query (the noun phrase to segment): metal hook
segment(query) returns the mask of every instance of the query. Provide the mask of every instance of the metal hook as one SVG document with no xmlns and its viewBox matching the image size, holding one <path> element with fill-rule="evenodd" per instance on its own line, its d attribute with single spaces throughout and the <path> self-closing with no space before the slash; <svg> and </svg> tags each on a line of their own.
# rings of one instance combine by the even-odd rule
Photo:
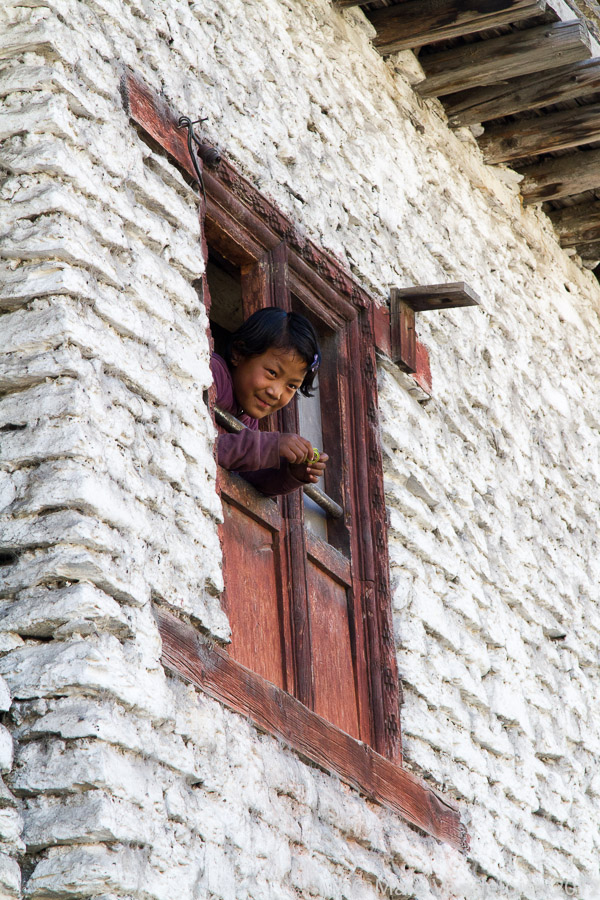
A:
<svg viewBox="0 0 600 900">
<path fill-rule="evenodd" d="M 186 126 L 188 130 L 187 139 L 188 150 L 197 178 L 198 186 L 202 191 L 205 207 L 207 202 L 205 187 L 202 175 L 194 150 L 194 142 L 197 146 L 201 146 L 194 132 L 193 125 L 206 120 L 207 119 L 199 119 L 194 122 L 187 116 L 180 116 L 178 123 L 178 127 Z"/>
</svg>

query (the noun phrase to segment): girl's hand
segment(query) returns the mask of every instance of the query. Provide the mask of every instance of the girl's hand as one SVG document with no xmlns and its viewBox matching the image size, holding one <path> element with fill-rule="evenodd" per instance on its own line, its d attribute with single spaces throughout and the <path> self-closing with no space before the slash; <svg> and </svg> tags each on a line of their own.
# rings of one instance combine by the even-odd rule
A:
<svg viewBox="0 0 600 900">
<path fill-rule="evenodd" d="M 304 463 L 308 458 L 312 458 L 313 454 L 313 449 L 311 443 L 306 439 L 296 434 L 286 433 L 280 435 L 279 451 L 280 455 L 288 461 L 291 465 Z"/>
<path fill-rule="evenodd" d="M 296 478 L 307 483 L 316 483 L 320 477 L 324 474 L 328 458 L 328 454 L 322 453 L 318 461 L 298 466 L 289 466 Z M 296 468 L 300 469 L 300 474 L 296 473 Z"/>
<path fill-rule="evenodd" d="M 323 474 L 325 470 L 328 458 L 327 454 L 321 454 L 318 461 L 307 462 L 307 459 L 313 460 L 313 448 L 309 441 L 298 435 L 286 433 L 280 436 L 280 455 L 290 462 L 290 471 L 297 479 L 306 483 L 316 483 Z"/>
</svg>

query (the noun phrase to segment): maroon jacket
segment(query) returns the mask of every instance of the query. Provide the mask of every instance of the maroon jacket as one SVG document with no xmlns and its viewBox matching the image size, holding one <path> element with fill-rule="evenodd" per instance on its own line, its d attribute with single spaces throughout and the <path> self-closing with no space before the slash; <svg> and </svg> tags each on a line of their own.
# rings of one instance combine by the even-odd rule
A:
<svg viewBox="0 0 600 900">
<path fill-rule="evenodd" d="M 211 368 L 216 388 L 216 404 L 224 410 L 236 416 L 247 428 L 238 434 L 225 433 L 218 436 L 217 451 L 218 463 L 226 469 L 238 472 L 266 496 L 285 494 L 302 487 L 303 482 L 295 478 L 289 471 L 287 461 L 279 455 L 280 432 L 259 432 L 258 427 L 258 420 L 245 414 L 239 407 L 234 394 L 232 378 L 225 360 L 216 353 L 211 357 Z"/>
</svg>

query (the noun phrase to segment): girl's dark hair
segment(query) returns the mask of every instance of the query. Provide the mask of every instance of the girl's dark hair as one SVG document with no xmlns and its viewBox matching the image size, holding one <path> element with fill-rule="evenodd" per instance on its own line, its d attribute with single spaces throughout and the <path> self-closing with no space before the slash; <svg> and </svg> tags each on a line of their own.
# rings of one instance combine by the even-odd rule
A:
<svg viewBox="0 0 600 900">
<path fill-rule="evenodd" d="M 312 396 L 313 385 L 321 360 L 321 354 L 315 329 L 307 318 L 298 313 L 288 312 L 278 307 L 267 307 L 254 313 L 230 336 L 225 352 L 225 359 L 230 368 L 232 364 L 231 354 L 233 350 L 246 357 L 258 356 L 273 347 L 293 351 L 307 364 L 307 371 L 299 391 L 306 397 Z"/>
</svg>

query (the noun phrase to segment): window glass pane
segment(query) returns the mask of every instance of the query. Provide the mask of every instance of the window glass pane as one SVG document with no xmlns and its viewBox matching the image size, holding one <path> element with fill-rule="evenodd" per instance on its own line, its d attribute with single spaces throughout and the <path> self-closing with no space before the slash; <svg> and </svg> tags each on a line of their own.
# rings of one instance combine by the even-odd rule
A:
<svg viewBox="0 0 600 900">
<path fill-rule="evenodd" d="M 298 394 L 299 424 L 301 436 L 309 440 L 319 451 L 323 451 L 323 444 L 321 416 L 320 392 L 318 383 L 313 397 L 308 398 Z M 325 512 L 310 498 L 304 495 L 304 509 L 306 526 L 312 531 L 327 540 L 327 525 Z M 322 480 L 319 486 L 323 487 Z"/>
</svg>

